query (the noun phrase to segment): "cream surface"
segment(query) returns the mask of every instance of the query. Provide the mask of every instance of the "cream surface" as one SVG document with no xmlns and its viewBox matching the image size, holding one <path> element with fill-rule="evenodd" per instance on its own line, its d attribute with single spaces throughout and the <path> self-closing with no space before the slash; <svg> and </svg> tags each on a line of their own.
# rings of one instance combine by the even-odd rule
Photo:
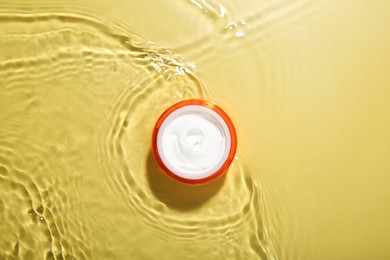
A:
<svg viewBox="0 0 390 260">
<path fill-rule="evenodd" d="M 221 167 L 228 157 L 231 143 L 229 130 L 223 119 L 215 112 L 211 109 L 196 105 L 191 105 L 180 108 L 173 112 L 166 118 L 159 131 L 158 138 L 158 148 L 160 156 L 164 163 L 172 172 L 181 177 L 189 179 L 197 179 L 204 178 L 213 174 Z"/>
</svg>

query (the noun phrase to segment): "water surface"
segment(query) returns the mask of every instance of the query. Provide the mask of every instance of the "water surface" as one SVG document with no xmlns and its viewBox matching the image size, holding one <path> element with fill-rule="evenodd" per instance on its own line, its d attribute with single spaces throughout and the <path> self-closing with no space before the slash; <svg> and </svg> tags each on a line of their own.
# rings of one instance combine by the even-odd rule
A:
<svg viewBox="0 0 390 260">
<path fill-rule="evenodd" d="M 0 259 L 324 259 L 386 259 L 390 257 L 388 242 L 390 151 L 390 73 L 389 3 L 385 1 L 266 1 L 127 1 L 0 1 L 0 234 Z M 173 182 L 158 169 L 150 152 L 151 132 L 158 117 L 170 104 L 188 98 L 205 98 L 215 101 L 229 113 L 236 125 L 239 141 L 237 159 L 224 177 L 209 185 L 192 187 Z"/>
</svg>

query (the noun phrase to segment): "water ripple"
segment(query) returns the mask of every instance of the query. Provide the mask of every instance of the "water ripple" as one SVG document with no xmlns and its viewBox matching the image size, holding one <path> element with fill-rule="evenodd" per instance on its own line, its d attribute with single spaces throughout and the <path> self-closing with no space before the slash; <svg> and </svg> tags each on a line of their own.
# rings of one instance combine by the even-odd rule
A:
<svg viewBox="0 0 390 260">
<path fill-rule="evenodd" d="M 3 231 L 13 234 L 8 242 L 0 239 L 1 256 L 19 258 L 91 258 L 95 255 L 111 256 L 123 252 L 116 247 L 118 239 L 129 241 L 129 246 L 141 250 L 137 240 L 142 236 L 154 236 L 156 245 L 185 248 L 189 253 L 198 249 L 216 258 L 252 258 L 273 259 L 271 246 L 263 220 L 267 210 L 260 185 L 253 172 L 242 159 L 237 160 L 227 175 L 210 185 L 190 187 L 173 182 L 158 169 L 150 152 L 150 138 L 156 118 L 172 103 L 187 98 L 206 98 L 209 94 L 209 90 L 195 65 L 173 51 L 148 41 L 141 42 L 130 35 L 115 31 L 93 18 L 80 15 L 46 14 L 0 14 L 4 37 L 0 38 L 0 47 L 20 46 L 20 53 L 6 52 L 0 54 L 0 120 L 0 216 L 0 221 L 9 223 Z M 16 32 L 10 24 L 27 27 L 29 33 Z M 38 26 L 45 23 L 52 25 L 48 28 Z M 134 230 L 140 234 L 128 236 Z M 116 236 L 108 236 L 114 229 Z"/>
<path fill-rule="evenodd" d="M 25 14 L 0 14 L 0 20 L 4 28 L 0 43 L 1 47 L 20 46 L 20 52 L 1 52 L 0 57 L 0 87 L 2 112 L 0 116 L 3 122 L 0 126 L 0 180 L 2 199 L 6 194 L 7 200 L 0 199 L 0 214 L 2 222 L 10 223 L 7 227 L 16 227 L 12 231 L 7 228 L 3 232 L 14 232 L 14 242 L 0 240 L 1 256 L 20 258 L 40 258 L 55 259 L 76 257 L 81 259 L 90 257 L 94 243 L 92 226 L 96 223 L 96 214 L 89 215 L 83 210 L 90 195 L 84 194 L 72 194 L 69 189 L 78 190 L 84 187 L 96 187 L 87 192 L 94 194 L 100 186 L 113 192 L 121 186 L 126 197 L 135 184 L 125 159 L 128 155 L 123 139 L 134 122 L 142 118 L 142 110 L 146 108 L 148 98 L 153 97 L 155 103 L 169 102 L 187 97 L 204 96 L 206 91 L 200 80 L 193 75 L 195 66 L 167 49 L 158 47 L 154 44 L 138 42 L 125 35 L 114 33 L 100 22 L 93 19 L 76 15 L 46 14 L 31 15 Z M 100 176 L 108 182 L 97 182 L 95 178 L 82 175 L 89 163 L 95 162 L 93 158 L 104 165 L 107 160 L 118 160 L 114 167 L 108 167 Z M 135 190 L 134 198 L 128 197 L 133 206 L 142 204 L 143 190 Z M 29 33 L 17 33 L 10 24 L 16 24 L 31 28 Z M 38 25 L 44 22 L 53 26 L 42 30 Z M 97 150 L 86 149 L 91 142 L 97 146 Z M 88 109 L 79 109 L 87 103 L 91 105 Z M 116 166 L 119 170 L 118 175 L 113 174 Z M 133 113 L 140 113 L 136 119 Z"/>
</svg>

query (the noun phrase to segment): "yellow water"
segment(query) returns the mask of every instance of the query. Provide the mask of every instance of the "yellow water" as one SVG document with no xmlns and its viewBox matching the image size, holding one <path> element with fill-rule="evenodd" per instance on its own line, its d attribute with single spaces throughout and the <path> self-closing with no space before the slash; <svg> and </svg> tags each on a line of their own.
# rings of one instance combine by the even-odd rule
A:
<svg viewBox="0 0 390 260">
<path fill-rule="evenodd" d="M 390 1 L 326 1 L 178 0 L 172 1 L 142 0 L 65 0 L 9 1 L 0 0 L 0 259 L 316 259 L 389 259 L 390 201 Z M 209 185 L 192 187 L 173 182 L 158 169 L 150 151 L 150 136 L 157 117 L 171 104 L 185 98 L 205 98 L 215 101 L 226 110 L 236 124 L 239 144 L 236 161 L 224 177 Z"/>
</svg>

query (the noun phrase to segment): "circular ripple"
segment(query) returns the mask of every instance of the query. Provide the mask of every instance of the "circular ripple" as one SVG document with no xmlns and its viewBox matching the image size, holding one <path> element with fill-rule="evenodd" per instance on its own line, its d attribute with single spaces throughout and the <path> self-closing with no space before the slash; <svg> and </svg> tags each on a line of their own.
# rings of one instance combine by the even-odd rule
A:
<svg viewBox="0 0 390 260">
<path fill-rule="evenodd" d="M 138 244 L 140 239 L 151 237 L 156 248 L 166 246 L 165 250 L 184 248 L 186 253 L 204 252 L 215 258 L 255 258 L 272 259 L 263 220 L 266 211 L 260 187 L 247 163 L 237 160 L 227 175 L 210 185 L 190 187 L 173 182 L 160 172 L 150 153 L 150 138 L 156 118 L 170 105 L 182 99 L 207 97 L 209 91 L 194 65 L 169 50 L 152 44 L 136 41 L 131 37 L 112 31 L 101 22 L 77 15 L 42 14 L 38 15 L 0 15 L 4 34 L 0 39 L 0 48 L 18 47 L 20 52 L 1 52 L 0 57 L 0 119 L 4 122 L 0 126 L 0 195 L 0 213 L 0 220 L 9 223 L 2 231 L 10 235 L 7 240 L 0 239 L 0 249 L 5 256 L 25 258 L 91 258 L 95 255 L 120 256 L 123 248 L 118 247 L 118 241 L 126 241 L 130 250 L 142 250 Z M 13 32 L 15 23 L 28 28 L 29 34 Z M 41 24 L 51 24 L 47 28 Z"/>
</svg>

